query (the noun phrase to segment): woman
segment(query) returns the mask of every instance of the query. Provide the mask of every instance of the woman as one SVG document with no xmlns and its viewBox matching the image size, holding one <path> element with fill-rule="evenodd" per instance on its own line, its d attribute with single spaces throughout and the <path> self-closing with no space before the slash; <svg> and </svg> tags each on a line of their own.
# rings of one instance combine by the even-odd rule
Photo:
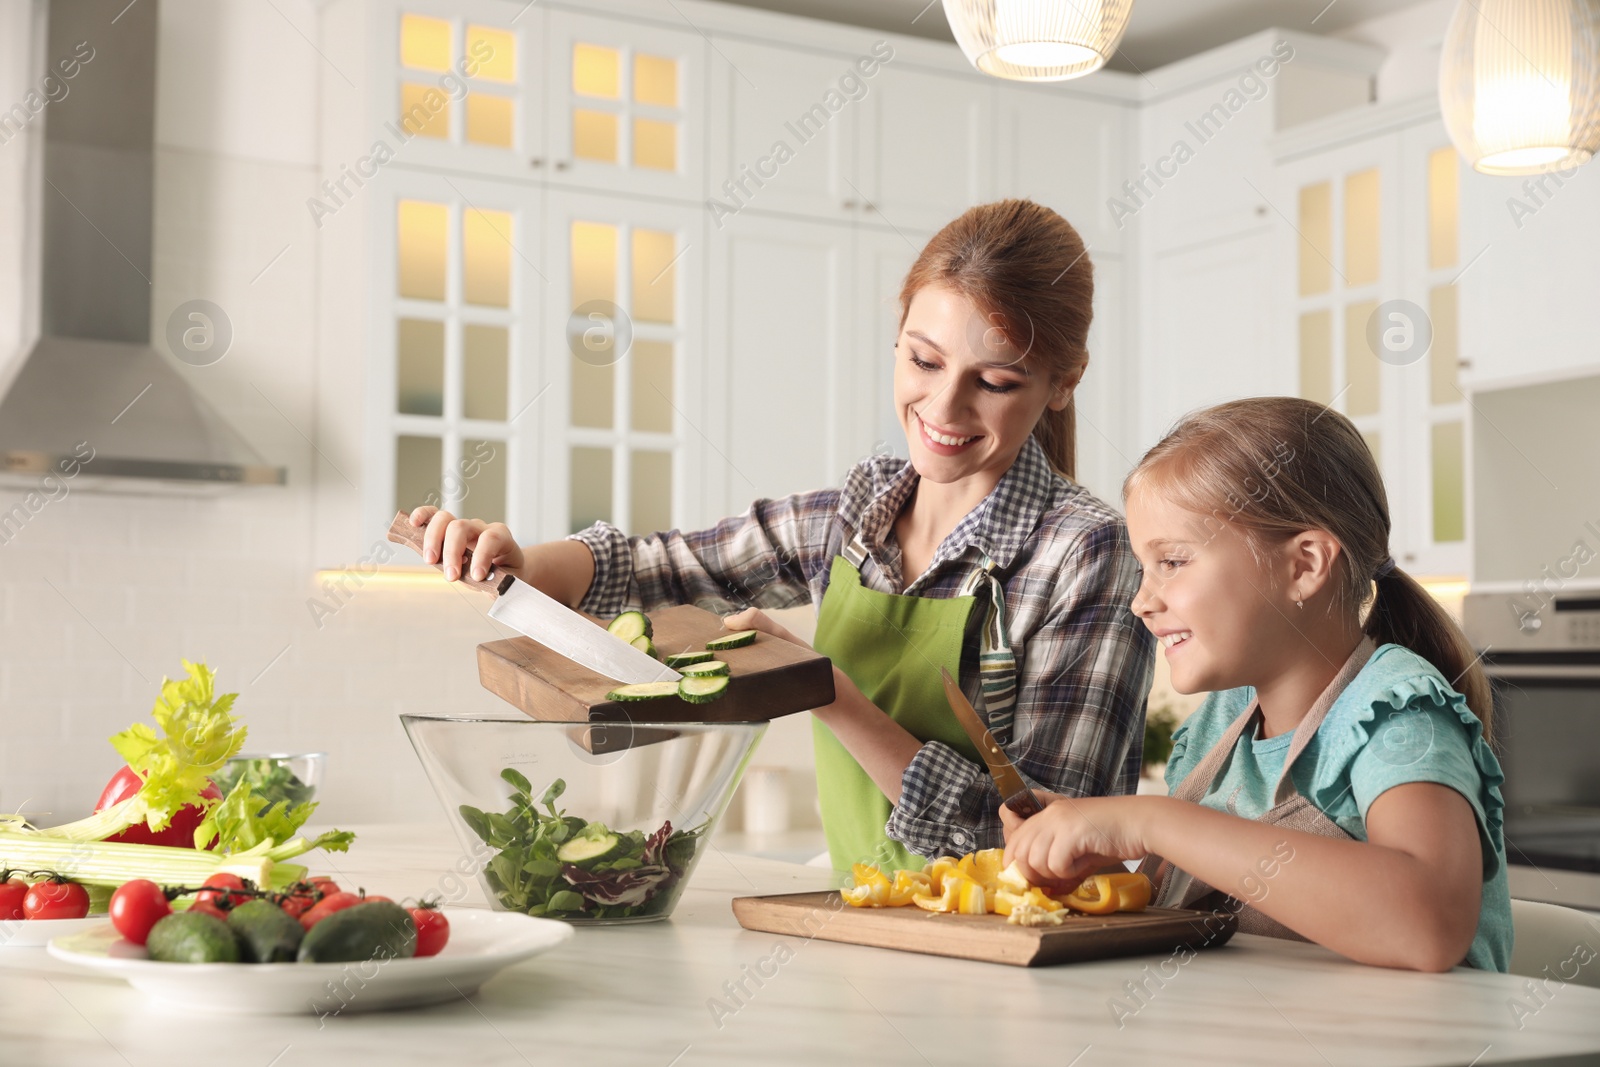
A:
<svg viewBox="0 0 1600 1067">
<path fill-rule="evenodd" d="M 939 668 L 953 673 L 1031 787 L 1068 796 L 1132 793 L 1140 770 L 1144 704 L 1153 671 L 1154 642 L 1128 609 L 1140 577 L 1120 516 L 1071 479 L 1074 467 L 1073 392 L 1086 366 L 1093 270 L 1078 233 L 1058 214 L 1033 202 L 1012 200 L 973 208 L 935 235 L 902 285 L 902 324 L 895 347 L 894 400 L 911 459 L 875 455 L 850 470 L 842 487 L 765 500 L 707 530 L 628 537 L 604 521 L 558 542 L 520 548 L 507 528 L 420 507 L 410 521 L 424 526 L 426 559 L 460 561 L 470 549 L 473 575 L 508 569 L 558 599 L 605 619 L 627 608 L 689 603 L 717 609 L 745 606 L 724 623 L 803 643 L 758 609 L 818 604 L 815 647 L 833 661 L 837 698 L 813 712 L 819 797 L 833 866 L 870 861 L 885 869 L 921 867 L 920 858 L 1002 845 L 998 792 L 947 704 Z"/>
</svg>

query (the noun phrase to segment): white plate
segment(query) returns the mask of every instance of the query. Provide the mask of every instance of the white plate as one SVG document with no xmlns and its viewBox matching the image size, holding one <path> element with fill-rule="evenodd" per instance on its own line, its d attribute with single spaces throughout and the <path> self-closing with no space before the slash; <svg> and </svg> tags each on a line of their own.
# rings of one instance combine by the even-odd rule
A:
<svg viewBox="0 0 1600 1067">
<path fill-rule="evenodd" d="M 47 951 L 57 959 L 125 979 L 137 989 L 165 1005 L 185 1011 L 210 1014 L 302 1014 L 334 1015 L 454 1000 L 475 992 L 483 982 L 508 966 L 553 949 L 574 935 L 571 925 L 515 913 L 449 907 L 443 910 L 450 922 L 450 940 L 438 956 L 354 963 L 190 964 L 150 961 L 143 948 L 120 938 L 110 924 L 51 940 Z"/>
<path fill-rule="evenodd" d="M 77 919 L 23 920 L 0 921 L 0 948 L 44 948 L 50 940 L 57 937 L 81 932 L 108 923 L 104 914 Z"/>
</svg>

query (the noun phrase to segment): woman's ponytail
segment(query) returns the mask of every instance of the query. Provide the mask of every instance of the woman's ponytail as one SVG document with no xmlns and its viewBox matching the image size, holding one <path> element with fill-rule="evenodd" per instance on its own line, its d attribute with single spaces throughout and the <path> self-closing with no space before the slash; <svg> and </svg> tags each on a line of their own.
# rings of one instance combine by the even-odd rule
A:
<svg viewBox="0 0 1600 1067">
<path fill-rule="evenodd" d="M 1454 620 L 1414 578 L 1397 568 L 1376 578 L 1376 595 L 1364 625 L 1364 632 L 1378 644 L 1393 643 L 1409 649 L 1433 665 L 1453 688 L 1464 696 L 1469 707 L 1482 722 L 1484 739 L 1492 742 L 1492 687 L 1466 637 Z"/>
</svg>

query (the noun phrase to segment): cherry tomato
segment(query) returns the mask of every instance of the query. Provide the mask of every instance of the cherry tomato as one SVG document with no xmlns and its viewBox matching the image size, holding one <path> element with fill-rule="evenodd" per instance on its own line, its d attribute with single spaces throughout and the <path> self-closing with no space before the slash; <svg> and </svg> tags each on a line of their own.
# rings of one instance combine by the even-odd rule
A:
<svg viewBox="0 0 1600 1067">
<path fill-rule="evenodd" d="M 89 899 L 86 888 L 74 882 L 50 880 L 34 884 L 27 890 L 24 900 L 24 915 L 29 920 L 73 919 L 86 917 L 89 910 Z"/>
<path fill-rule="evenodd" d="M 228 914 L 214 902 L 208 899 L 198 899 L 189 905 L 189 911 L 199 913 L 208 914 L 224 921 L 227 921 Z"/>
<path fill-rule="evenodd" d="M 419 906 L 408 909 L 416 927 L 417 939 L 415 955 L 419 957 L 436 955 L 448 942 L 450 931 L 448 919 L 432 904 L 426 902 Z"/>
<path fill-rule="evenodd" d="M 315 876 L 309 879 L 310 885 L 321 892 L 325 896 L 341 892 L 341 888 L 335 880 L 326 876 Z"/>
<path fill-rule="evenodd" d="M 300 924 L 309 931 L 315 924 L 330 915 L 363 902 L 363 898 L 356 893 L 338 892 L 325 897 L 299 917 Z"/>
<path fill-rule="evenodd" d="M 392 898 L 381 895 L 366 895 L 362 897 L 363 902 L 392 902 Z"/>
<path fill-rule="evenodd" d="M 278 901 L 280 908 L 289 916 L 297 920 L 316 903 L 314 892 L 306 883 L 297 883 L 284 895 Z"/>
<path fill-rule="evenodd" d="M 0 921 L 25 919 L 24 902 L 28 888 L 27 883 L 16 877 L 10 877 L 0 882 Z"/>
<path fill-rule="evenodd" d="M 245 881 L 238 876 L 230 873 L 217 873 L 207 878 L 201 890 L 195 895 L 196 903 L 205 902 L 212 904 L 220 911 L 225 912 L 252 898 L 246 893 L 224 893 L 215 890 L 232 890 L 245 888 Z"/>
<path fill-rule="evenodd" d="M 186 805 L 175 812 L 167 827 L 158 832 L 151 832 L 146 824 L 137 824 L 107 839 L 118 843 L 149 844 L 190 848 L 194 847 L 194 833 L 204 819 L 204 809 L 194 805 Z M 124 765 L 108 782 L 95 806 L 95 812 L 100 812 L 137 794 L 143 785 L 144 779 L 129 766 Z M 215 783 L 209 783 L 200 795 L 205 799 L 222 800 L 222 793 Z"/>
<path fill-rule="evenodd" d="M 139 879 L 125 883 L 114 892 L 109 905 L 109 915 L 114 928 L 128 941 L 141 945 L 145 944 L 150 930 L 157 921 L 171 913 L 171 906 L 160 886 L 149 880 Z"/>
</svg>

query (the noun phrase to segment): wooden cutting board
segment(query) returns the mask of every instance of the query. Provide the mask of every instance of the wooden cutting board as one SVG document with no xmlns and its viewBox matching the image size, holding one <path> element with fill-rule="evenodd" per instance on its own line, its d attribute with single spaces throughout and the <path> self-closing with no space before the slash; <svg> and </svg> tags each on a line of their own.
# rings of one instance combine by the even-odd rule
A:
<svg viewBox="0 0 1600 1067">
<path fill-rule="evenodd" d="M 478 645 L 478 661 L 481 684 L 533 718 L 547 721 L 646 723 L 763 721 L 831 704 L 835 698 L 831 660 L 814 651 L 761 632 L 749 646 L 715 652 L 715 657 L 730 664 L 731 682 L 721 698 L 701 705 L 671 697 L 635 702 L 610 701 L 605 695 L 619 685 L 523 636 Z M 729 634 L 720 616 L 689 604 L 648 612 L 660 656 L 704 649 L 706 641 Z M 585 614 L 602 630 L 603 622 Z"/>
<path fill-rule="evenodd" d="M 1148 954 L 1169 954 L 1183 946 L 1196 951 L 1225 944 L 1235 932 L 1238 917 L 1229 913 L 1160 908 L 1101 916 L 1074 914 L 1059 926 L 1029 927 L 1009 924 L 1003 916 L 936 914 L 914 907 L 858 908 L 847 905 L 836 891 L 733 898 L 733 914 L 745 929 L 860 945 L 1029 967 Z"/>
</svg>

